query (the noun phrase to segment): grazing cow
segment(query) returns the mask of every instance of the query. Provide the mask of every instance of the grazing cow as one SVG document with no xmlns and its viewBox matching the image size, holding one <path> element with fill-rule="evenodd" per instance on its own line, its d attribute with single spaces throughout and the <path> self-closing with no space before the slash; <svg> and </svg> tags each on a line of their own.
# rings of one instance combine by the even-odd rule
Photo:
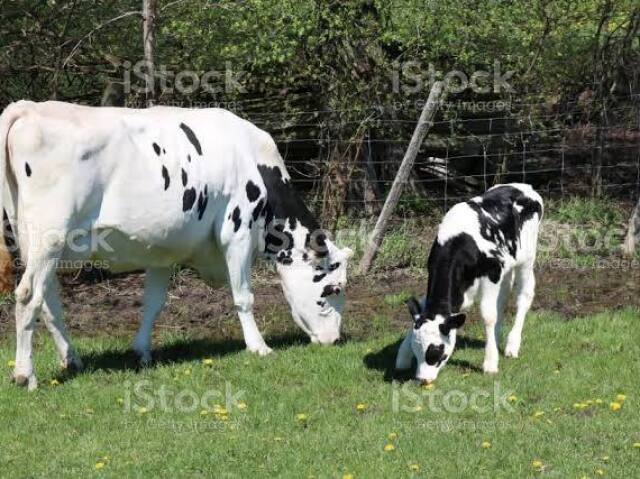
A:
<svg viewBox="0 0 640 479">
<path fill-rule="evenodd" d="M 524 320 L 533 300 L 535 285 L 534 270 L 539 226 L 543 209 L 542 198 L 527 184 L 508 184 L 495 186 L 482 195 L 452 207 L 442 220 L 428 259 L 428 284 L 426 297 L 419 303 L 414 297 L 407 302 L 413 321 L 413 327 L 400 346 L 396 361 L 396 369 L 409 369 L 414 354 L 417 360 L 416 379 L 425 382 L 433 381 L 452 354 L 456 339 L 456 331 L 465 321 L 465 315 L 461 311 L 471 306 L 478 295 L 481 314 L 485 325 L 486 345 L 483 368 L 486 373 L 498 373 L 498 338 L 506 304 L 515 283 L 517 310 L 514 325 L 509 334 L 505 351 L 506 357 L 518 357 Z"/>
<path fill-rule="evenodd" d="M 338 248 L 330 241 L 295 192 L 282 159 L 272 138 L 249 122 L 221 109 L 193 110 L 159 107 L 143 110 L 88 107 L 57 102 L 34 103 L 23 101 L 11 104 L 0 117 L 0 166 L 3 201 L 26 268 L 15 293 L 17 345 L 14 378 L 19 385 L 37 386 L 32 364 L 32 336 L 37 318 L 42 317 L 55 342 L 63 367 L 81 367 L 63 326 L 56 268 L 74 261 L 97 261 L 115 271 L 145 270 L 143 319 L 133 345 L 143 362 L 149 362 L 152 325 L 163 307 L 173 265 L 182 264 L 195 268 L 206 281 L 229 281 L 248 350 L 263 355 L 271 351 L 257 328 L 252 311 L 254 297 L 249 283 L 254 256 L 259 251 L 275 261 L 294 320 L 316 343 L 331 344 L 339 338 L 347 264 L 352 250 Z"/>
</svg>

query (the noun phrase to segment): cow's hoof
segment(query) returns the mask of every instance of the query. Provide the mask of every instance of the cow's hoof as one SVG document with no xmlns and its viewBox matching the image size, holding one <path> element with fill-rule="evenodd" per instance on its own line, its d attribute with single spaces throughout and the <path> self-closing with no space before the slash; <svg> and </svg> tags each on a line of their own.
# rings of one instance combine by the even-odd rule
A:
<svg viewBox="0 0 640 479">
<path fill-rule="evenodd" d="M 60 365 L 63 373 L 72 375 L 79 373 L 83 369 L 83 365 L 82 361 L 78 358 L 74 356 L 72 356 L 61 361 Z"/>
<path fill-rule="evenodd" d="M 30 391 L 34 391 L 37 387 L 37 381 L 36 376 L 32 374 L 28 376 L 20 374 L 12 374 L 10 378 L 11 382 L 15 383 L 18 387 L 26 387 Z"/>
<path fill-rule="evenodd" d="M 498 373 L 498 367 L 493 365 L 485 364 L 483 366 L 483 370 L 485 374 L 487 374 L 494 375 Z"/>
<path fill-rule="evenodd" d="M 510 349 L 507 347 L 507 348 L 505 351 L 505 357 L 510 358 L 518 358 L 519 354 L 519 352 L 518 350 Z"/>
<path fill-rule="evenodd" d="M 273 350 L 265 344 L 262 345 L 257 347 L 248 347 L 249 351 L 260 356 L 265 356 L 273 352 Z"/>
</svg>

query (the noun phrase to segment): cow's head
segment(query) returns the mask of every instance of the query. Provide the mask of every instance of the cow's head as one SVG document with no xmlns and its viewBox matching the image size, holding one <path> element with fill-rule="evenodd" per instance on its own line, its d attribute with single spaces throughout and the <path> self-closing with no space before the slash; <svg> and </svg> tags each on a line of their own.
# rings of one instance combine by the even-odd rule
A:
<svg viewBox="0 0 640 479">
<path fill-rule="evenodd" d="M 448 315 L 434 314 L 429 314 L 426 299 L 420 302 L 413 297 L 407 302 L 412 319 L 413 326 L 411 346 L 417 361 L 416 378 L 420 381 L 429 383 L 435 380 L 439 372 L 451 356 L 455 347 L 456 337 L 456 330 L 464 324 L 466 317 L 462 312 Z"/>
<path fill-rule="evenodd" d="M 282 280 L 283 292 L 291 308 L 293 319 L 303 331 L 308 334 L 312 342 L 324 344 L 334 344 L 340 337 L 340 329 L 345 300 L 344 292 L 347 282 L 347 263 L 353 252 L 348 248 L 340 249 L 327 240 L 325 252 L 320 256 L 308 248 L 294 248 L 284 253 L 285 257 L 276 258 L 278 270 Z"/>
</svg>

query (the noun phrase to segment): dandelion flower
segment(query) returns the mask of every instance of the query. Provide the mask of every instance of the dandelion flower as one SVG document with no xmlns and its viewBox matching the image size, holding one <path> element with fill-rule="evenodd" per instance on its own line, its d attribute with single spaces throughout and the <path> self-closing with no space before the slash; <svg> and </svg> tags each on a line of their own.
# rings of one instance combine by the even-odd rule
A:
<svg viewBox="0 0 640 479">
<path fill-rule="evenodd" d="M 512 403 L 517 401 L 517 396 L 512 394 L 513 395 L 511 395 L 507 397 L 507 401 Z"/>
<path fill-rule="evenodd" d="M 541 417 L 544 416 L 545 412 L 543 411 L 536 411 L 533 415 L 534 419 L 535 417 L 536 419 Z"/>
<path fill-rule="evenodd" d="M 535 459 L 537 460 L 533 460 L 531 464 L 532 468 L 539 471 L 543 469 L 544 465 L 542 462 L 542 461 Z"/>
<path fill-rule="evenodd" d="M 388 439 L 391 441 L 393 441 L 397 439 L 398 437 L 397 433 L 393 432 L 392 432 L 388 435 Z"/>
<path fill-rule="evenodd" d="M 421 405 L 418 405 L 413 408 L 414 413 L 415 412 L 419 412 L 423 410 L 421 409 L 423 409 Z"/>
<path fill-rule="evenodd" d="M 191 369 L 185 369 L 183 372 L 183 374 L 188 376 L 191 375 Z"/>
<path fill-rule="evenodd" d="M 640 449 L 640 442 L 635 442 L 637 443 L 633 443 L 633 448 Z"/>
<path fill-rule="evenodd" d="M 412 472 L 418 472 L 420 471 L 420 467 L 418 464 L 414 463 L 408 465 L 409 469 Z"/>
<path fill-rule="evenodd" d="M 209 411 L 205 409 L 203 410 L 201 410 L 200 414 L 201 416 L 205 416 L 209 414 Z"/>
<path fill-rule="evenodd" d="M 387 452 L 391 452 L 395 450 L 395 446 L 393 444 L 389 443 L 384 446 L 384 451 Z"/>
<path fill-rule="evenodd" d="M 594 402 L 599 405 L 603 404 L 603 400 L 599 398 L 596 398 Z"/>
<path fill-rule="evenodd" d="M 488 441 L 484 441 L 481 443 L 481 447 L 484 449 L 488 449 L 492 447 L 492 444 Z"/>
<path fill-rule="evenodd" d="M 116 399 L 117 404 L 122 405 L 124 404 L 124 399 L 120 397 Z"/>
<path fill-rule="evenodd" d="M 607 455 L 601 457 L 602 461 L 606 462 L 609 461 L 610 457 Z"/>
<path fill-rule="evenodd" d="M 615 412 L 621 409 L 622 405 L 618 402 L 612 402 L 611 401 L 610 406 L 611 411 Z"/>
<path fill-rule="evenodd" d="M 624 394 L 618 394 L 616 397 L 616 401 L 619 402 L 624 402 L 626 399 L 626 395 Z"/>
<path fill-rule="evenodd" d="M 594 471 L 596 475 L 600 476 L 604 476 L 605 475 L 605 471 L 604 470 L 599 468 Z"/>
<path fill-rule="evenodd" d="M 16 365 L 15 361 L 14 360 L 11 360 L 7 361 L 7 366 L 11 368 L 15 367 Z"/>
<path fill-rule="evenodd" d="M 139 413 L 137 414 L 143 415 L 147 413 L 148 413 L 148 408 L 144 407 L 140 407 L 137 412 Z"/>
<path fill-rule="evenodd" d="M 100 470 L 104 468 L 105 464 L 104 462 L 100 461 L 99 461 L 95 464 L 94 468 L 97 470 Z"/>
<path fill-rule="evenodd" d="M 368 407 L 368 405 L 364 403 L 360 403 L 356 404 L 356 410 L 360 412 L 364 412 Z"/>
<path fill-rule="evenodd" d="M 236 406 L 238 409 L 243 410 L 247 409 L 247 404 L 243 401 L 241 401 L 237 403 Z"/>
<path fill-rule="evenodd" d="M 430 383 L 426 384 L 422 384 L 422 389 L 427 390 L 432 390 L 434 388 L 434 384 L 433 383 Z"/>
<path fill-rule="evenodd" d="M 54 387 L 59 385 L 60 383 L 57 379 L 53 379 L 50 381 L 50 385 Z"/>
<path fill-rule="evenodd" d="M 298 413 L 296 416 L 296 420 L 302 423 L 306 422 L 308 418 L 307 414 L 303 413 Z"/>
<path fill-rule="evenodd" d="M 342 477 L 344 479 L 353 479 L 354 477 L 353 475 L 349 473 L 345 473 Z"/>
<path fill-rule="evenodd" d="M 214 363 L 213 359 L 209 358 L 206 358 L 202 360 L 203 365 L 208 366 L 212 366 Z"/>
</svg>

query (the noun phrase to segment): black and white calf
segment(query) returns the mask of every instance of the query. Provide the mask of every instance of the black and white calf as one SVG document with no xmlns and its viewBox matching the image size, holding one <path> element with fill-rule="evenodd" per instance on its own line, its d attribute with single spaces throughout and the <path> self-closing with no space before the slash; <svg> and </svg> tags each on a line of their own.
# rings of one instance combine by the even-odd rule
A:
<svg viewBox="0 0 640 479">
<path fill-rule="evenodd" d="M 145 363 L 150 360 L 151 330 L 164 304 L 173 264 L 191 265 L 208 282 L 229 282 L 248 350 L 263 355 L 270 351 L 256 325 L 252 311 L 251 270 L 255 255 L 264 253 L 275 261 L 294 320 L 316 343 L 331 344 L 339 338 L 349 248 L 338 249 L 324 234 L 295 191 L 275 143 L 267 133 L 227 111 L 216 109 L 191 110 L 159 107 L 142 110 L 119 108 L 95 108 L 56 102 L 19 102 L 9 105 L 0 117 L 0 212 L 4 206 L 27 267 L 15 292 L 17 345 L 14 378 L 18 384 L 36 387 L 32 358 L 32 336 L 37 320 L 41 317 L 51 333 L 64 367 L 81 365 L 70 344 L 62 318 L 56 271 L 61 262 L 96 260 L 116 271 L 146 270 L 143 320 L 133 346 Z"/>
<path fill-rule="evenodd" d="M 517 310 L 514 325 L 508 336 L 505 357 L 518 357 L 524 320 L 533 300 L 535 285 L 534 270 L 539 226 L 543 210 L 543 203 L 539 194 L 526 184 L 496 185 L 483 195 L 453 206 L 442 220 L 428 259 L 428 284 L 426 297 L 420 302 L 413 298 L 408 303 L 413 322 L 413 327 L 400 346 L 396 361 L 396 369 L 410 369 L 413 356 L 417 359 L 416 379 L 427 382 L 433 381 L 451 356 L 456 342 L 456 330 L 465 323 L 465 315 L 461 311 L 471 306 L 478 297 L 486 334 L 486 347 L 483 368 L 486 373 L 496 373 L 498 369 L 498 338 L 506 304 L 514 286 Z"/>
</svg>

